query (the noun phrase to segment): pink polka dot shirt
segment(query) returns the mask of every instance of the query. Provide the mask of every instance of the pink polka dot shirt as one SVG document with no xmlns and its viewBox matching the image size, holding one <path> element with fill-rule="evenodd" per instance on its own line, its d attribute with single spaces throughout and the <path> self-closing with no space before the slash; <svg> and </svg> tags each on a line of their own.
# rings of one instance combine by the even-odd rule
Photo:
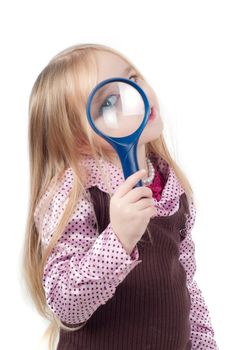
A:
<svg viewBox="0 0 232 350">
<path fill-rule="evenodd" d="M 135 266 L 142 263 L 140 259 L 137 244 L 129 255 L 112 228 L 110 223 L 102 233 L 96 233 L 96 220 L 91 202 L 84 194 L 79 199 L 72 216 L 62 235 L 46 261 L 43 277 L 43 285 L 45 292 L 48 306 L 61 321 L 72 324 L 78 324 L 87 321 L 100 305 L 104 304 L 114 295 L 116 287 L 121 283 Z M 202 293 L 194 279 L 196 269 L 195 248 L 191 232 L 195 222 L 196 208 L 191 200 L 190 211 L 191 215 L 187 217 L 185 237 L 180 244 L 180 261 L 184 266 L 187 276 L 187 285 L 191 298 L 191 308 L 190 312 L 192 349 L 218 349 L 214 336 L 209 312 Z M 184 191 L 173 170 L 164 159 L 157 157 L 150 157 L 156 170 L 156 175 L 153 183 L 149 186 L 153 192 L 153 200 L 159 216 L 171 215 L 177 211 L 179 206 L 179 197 Z M 73 173 L 71 168 L 67 168 L 57 190 L 53 196 L 43 217 L 41 211 L 51 188 L 43 195 L 36 208 L 34 214 L 35 223 L 42 242 L 42 247 L 46 247 L 52 237 L 53 233 L 66 206 L 69 192 L 72 186 Z M 109 193 L 103 181 L 101 171 L 108 175 L 108 181 L 111 193 L 115 192 L 118 186 L 125 181 L 122 170 L 113 163 L 100 159 L 100 171 L 93 157 L 87 156 L 81 161 L 87 172 L 85 187 L 87 193 L 89 188 L 95 185 L 104 192 Z"/>
</svg>

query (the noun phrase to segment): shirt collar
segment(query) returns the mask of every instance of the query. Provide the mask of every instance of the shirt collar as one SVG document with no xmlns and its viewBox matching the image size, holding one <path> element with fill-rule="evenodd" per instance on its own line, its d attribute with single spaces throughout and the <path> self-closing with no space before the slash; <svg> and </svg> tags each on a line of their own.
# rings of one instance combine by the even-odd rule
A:
<svg viewBox="0 0 232 350">
<path fill-rule="evenodd" d="M 94 157 L 87 155 L 80 161 L 87 171 L 87 176 L 85 184 L 85 188 L 89 188 L 93 186 L 97 186 L 101 190 L 107 193 L 109 193 L 108 189 L 104 182 L 104 179 L 102 173 L 108 178 L 109 187 L 112 193 L 114 193 L 119 185 L 125 181 L 122 169 L 110 161 L 100 158 L 99 158 L 100 170 L 97 164 Z M 154 197 L 154 201 L 157 206 L 161 206 L 168 205 L 168 201 L 175 199 L 181 195 L 184 191 L 184 189 L 180 183 L 173 169 L 164 159 L 159 156 L 153 154 L 149 157 L 156 169 L 158 169 L 162 173 L 165 179 L 165 185 L 162 192 L 161 198 L 158 202 Z"/>
</svg>

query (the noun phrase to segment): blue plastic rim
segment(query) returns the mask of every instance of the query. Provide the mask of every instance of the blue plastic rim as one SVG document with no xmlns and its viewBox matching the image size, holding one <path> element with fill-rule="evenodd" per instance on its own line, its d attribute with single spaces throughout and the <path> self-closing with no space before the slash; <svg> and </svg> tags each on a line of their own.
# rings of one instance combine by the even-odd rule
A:
<svg viewBox="0 0 232 350">
<path fill-rule="evenodd" d="M 145 127 L 148 121 L 150 112 L 150 106 L 149 101 L 143 89 L 136 83 L 128 79 L 119 77 L 114 78 L 106 79 L 97 84 L 91 92 L 88 97 L 87 103 L 86 110 L 88 121 L 93 130 L 100 136 L 110 143 L 117 153 L 121 162 L 124 175 L 125 179 L 131 175 L 139 170 L 137 155 L 137 146 L 139 138 Z M 124 137 L 115 137 L 109 136 L 104 133 L 98 129 L 95 125 L 90 112 L 92 100 L 96 92 L 103 86 L 107 84 L 113 82 L 121 82 L 126 83 L 130 85 L 136 89 L 140 94 L 142 98 L 144 103 L 145 111 L 143 120 L 141 124 L 137 130 L 131 134 Z M 142 182 L 143 181 L 139 180 L 135 187 L 143 186 Z"/>
</svg>

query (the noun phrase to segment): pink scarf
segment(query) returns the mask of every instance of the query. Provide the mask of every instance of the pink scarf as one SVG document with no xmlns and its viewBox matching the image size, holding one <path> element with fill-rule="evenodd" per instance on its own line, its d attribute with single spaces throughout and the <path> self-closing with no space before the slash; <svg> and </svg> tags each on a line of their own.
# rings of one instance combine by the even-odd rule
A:
<svg viewBox="0 0 232 350">
<path fill-rule="evenodd" d="M 162 174 L 156 169 L 155 170 L 155 176 L 152 183 L 149 185 L 146 186 L 150 188 L 152 188 L 151 189 L 153 193 L 153 197 L 154 197 L 159 201 L 161 198 L 161 194 L 165 184 L 165 180 Z"/>
</svg>

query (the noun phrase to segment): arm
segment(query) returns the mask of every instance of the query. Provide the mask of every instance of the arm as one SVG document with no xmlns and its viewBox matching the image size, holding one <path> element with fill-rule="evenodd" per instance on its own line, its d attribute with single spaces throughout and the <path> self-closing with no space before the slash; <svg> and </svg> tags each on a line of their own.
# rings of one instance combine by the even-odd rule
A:
<svg viewBox="0 0 232 350">
<path fill-rule="evenodd" d="M 191 308 L 190 313 L 191 329 L 192 349 L 200 349 L 204 350 L 213 349 L 215 350 L 218 349 L 216 342 L 214 339 L 214 331 L 212 327 L 211 320 L 208 308 L 205 302 L 203 294 L 194 278 L 196 270 L 195 249 L 195 245 L 192 239 L 191 231 L 195 222 L 196 210 L 193 200 L 190 207 L 190 216 L 187 217 L 186 224 L 186 231 L 187 233 L 185 239 L 181 242 L 180 247 L 180 260 L 185 269 L 187 276 L 187 287 L 188 287 L 191 299 Z"/>
<path fill-rule="evenodd" d="M 91 205 L 85 198 L 81 197 L 77 205 L 74 213 L 63 233 L 53 249 L 46 262 L 43 277 L 43 284 L 48 305 L 57 317 L 63 322 L 71 324 L 78 324 L 88 320 L 99 306 L 106 303 L 114 294 L 117 286 L 137 264 L 143 260 L 138 260 L 138 249 L 136 245 L 130 254 L 125 250 L 117 236 L 113 231 L 110 223 L 102 233 L 97 233 L 95 227 L 95 221 Z M 62 212 L 62 203 L 65 199 L 58 200 L 56 197 L 45 216 L 47 221 L 53 221 L 42 224 L 41 240 L 44 245 L 48 244 L 54 230 L 51 230 L 55 223 L 53 213 Z M 51 228 L 47 233 L 47 227 Z"/>
</svg>

